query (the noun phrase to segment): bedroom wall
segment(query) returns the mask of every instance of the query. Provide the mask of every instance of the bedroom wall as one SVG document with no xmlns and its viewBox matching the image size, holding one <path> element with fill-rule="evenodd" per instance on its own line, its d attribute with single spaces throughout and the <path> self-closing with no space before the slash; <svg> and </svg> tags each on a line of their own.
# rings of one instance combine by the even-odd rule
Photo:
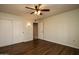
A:
<svg viewBox="0 0 79 59">
<path fill-rule="evenodd" d="M 11 14 L 0 12 L 0 47 L 9 45 L 17 43 L 22 42 L 28 41 L 33 39 L 33 31 L 32 33 L 33 29 L 32 27 L 32 21 L 31 20 L 25 19 L 20 16 L 18 16 Z M 27 26 L 28 21 L 30 24 L 31 22 L 31 25 L 29 26 Z"/>
<path fill-rule="evenodd" d="M 57 43 L 69 46 L 76 48 L 78 48 L 79 50 L 79 9 L 75 9 L 77 10 L 74 10 L 66 12 L 56 15 L 43 19 L 41 19 L 43 20 L 39 22 L 39 38 L 43 38 L 45 40 Z M 42 31 L 40 28 L 41 25 Z M 43 24 L 43 25 L 40 24 L 44 23 Z M 43 33 L 43 35 L 40 34 Z M 43 26 L 45 27 L 42 27 Z"/>
</svg>

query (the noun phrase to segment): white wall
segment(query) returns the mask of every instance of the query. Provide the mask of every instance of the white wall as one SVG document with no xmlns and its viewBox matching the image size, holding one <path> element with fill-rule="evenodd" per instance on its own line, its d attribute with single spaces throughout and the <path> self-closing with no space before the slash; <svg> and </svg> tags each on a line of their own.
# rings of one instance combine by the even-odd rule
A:
<svg viewBox="0 0 79 59">
<path fill-rule="evenodd" d="M 44 39 L 44 31 L 43 28 L 44 30 L 44 25 L 43 21 L 40 22 L 39 20 L 38 27 L 38 38 L 40 39 Z"/>
<path fill-rule="evenodd" d="M 77 10 L 74 10 L 60 14 L 43 19 L 41 22 L 39 22 L 39 27 L 40 25 L 42 22 L 44 25 L 44 30 L 43 28 L 44 32 L 44 38 L 42 39 L 46 40 L 57 43 L 69 46 L 74 47 L 79 49 L 79 9 L 75 9 Z M 40 32 L 41 34 L 40 26 L 39 28 L 39 34 L 39 38 L 42 38 L 40 36 L 41 36 Z"/>
<path fill-rule="evenodd" d="M 27 19 L 22 18 L 22 17 L 10 14 L 6 13 L 0 12 L 0 47 L 9 45 L 17 43 L 22 42 L 28 41 L 33 39 L 33 32 L 32 21 L 30 21 Z M 32 25 L 28 27 L 27 24 L 29 21 L 31 24 Z"/>
</svg>

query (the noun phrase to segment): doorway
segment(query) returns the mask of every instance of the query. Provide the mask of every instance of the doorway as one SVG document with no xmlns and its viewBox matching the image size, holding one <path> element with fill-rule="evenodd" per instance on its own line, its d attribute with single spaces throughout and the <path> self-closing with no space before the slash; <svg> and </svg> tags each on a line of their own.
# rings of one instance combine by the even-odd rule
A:
<svg viewBox="0 0 79 59">
<path fill-rule="evenodd" d="M 33 40 L 37 40 L 38 38 L 38 23 L 33 23 Z"/>
</svg>

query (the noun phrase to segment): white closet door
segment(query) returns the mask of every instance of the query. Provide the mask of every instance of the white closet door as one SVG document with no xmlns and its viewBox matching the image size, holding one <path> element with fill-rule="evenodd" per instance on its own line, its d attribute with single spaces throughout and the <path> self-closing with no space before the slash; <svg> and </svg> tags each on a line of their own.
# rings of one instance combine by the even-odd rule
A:
<svg viewBox="0 0 79 59">
<path fill-rule="evenodd" d="M 3 46 L 9 45 L 12 44 L 13 40 L 12 42 L 12 26 L 11 21 L 7 20 L 0 20 L 0 47 Z"/>
<path fill-rule="evenodd" d="M 23 42 L 24 40 L 24 33 L 25 35 L 24 30 L 23 21 L 19 20 L 15 20 L 14 22 L 13 20 L 13 26 L 14 38 L 13 42 L 16 43 Z"/>
</svg>

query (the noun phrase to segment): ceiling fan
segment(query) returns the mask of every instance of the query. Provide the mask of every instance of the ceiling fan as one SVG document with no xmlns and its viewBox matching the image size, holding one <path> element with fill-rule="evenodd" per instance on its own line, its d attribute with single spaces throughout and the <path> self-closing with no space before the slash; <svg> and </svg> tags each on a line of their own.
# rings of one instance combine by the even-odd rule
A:
<svg viewBox="0 0 79 59">
<path fill-rule="evenodd" d="M 49 9 L 40 9 L 40 6 L 43 4 L 38 4 L 33 6 L 35 7 L 33 8 L 25 6 L 27 7 L 24 8 L 30 9 L 35 11 L 33 12 L 29 13 L 31 14 L 42 15 L 42 11 L 43 11 L 47 12 L 51 10 Z"/>
</svg>

